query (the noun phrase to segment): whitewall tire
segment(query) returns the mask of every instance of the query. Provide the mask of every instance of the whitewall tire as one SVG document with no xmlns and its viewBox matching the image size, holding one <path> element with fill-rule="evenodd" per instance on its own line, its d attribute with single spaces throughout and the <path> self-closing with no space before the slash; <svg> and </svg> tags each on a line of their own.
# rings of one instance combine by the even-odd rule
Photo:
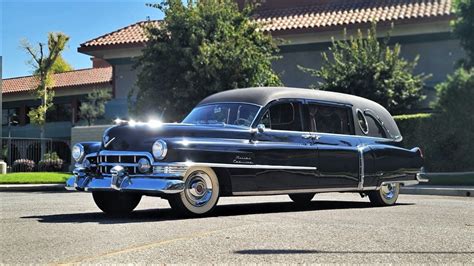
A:
<svg viewBox="0 0 474 266">
<path fill-rule="evenodd" d="M 212 211 L 217 204 L 219 197 L 220 190 L 219 189 L 219 182 L 216 174 L 211 168 L 205 167 L 191 167 L 186 173 L 183 180 L 185 183 L 185 188 L 183 192 L 169 197 L 168 201 L 173 210 L 177 211 L 179 214 L 187 216 L 197 216 L 206 214 Z"/>
<path fill-rule="evenodd" d="M 390 183 L 388 184 L 382 185 L 380 189 L 376 191 L 370 191 L 368 194 L 370 200 L 373 205 L 380 206 L 390 206 L 395 204 L 398 198 L 400 191 L 400 184 L 396 183 Z"/>
</svg>

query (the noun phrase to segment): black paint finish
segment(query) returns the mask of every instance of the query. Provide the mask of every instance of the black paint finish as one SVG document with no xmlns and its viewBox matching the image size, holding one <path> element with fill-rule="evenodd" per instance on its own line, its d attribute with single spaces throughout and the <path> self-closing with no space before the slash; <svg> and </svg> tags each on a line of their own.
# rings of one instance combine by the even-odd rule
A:
<svg viewBox="0 0 474 266">
<path fill-rule="evenodd" d="M 161 162 L 192 162 L 216 164 L 226 164 L 224 172 L 228 174 L 230 181 L 226 190 L 236 192 L 331 188 L 358 188 L 363 174 L 364 178 L 363 187 L 378 187 L 383 181 L 398 180 L 412 180 L 424 163 L 420 150 L 416 148 L 410 150 L 401 148 L 399 144 L 401 137 L 393 138 L 383 138 L 367 137 L 358 129 L 358 125 L 352 125 L 355 135 L 330 134 L 326 133 L 302 131 L 282 131 L 266 129 L 262 132 L 256 130 L 262 111 L 251 128 L 237 126 L 176 124 L 164 124 L 158 127 L 152 127 L 146 124 L 130 125 L 126 123 L 108 129 L 105 133 L 109 139 L 115 138 L 108 147 L 100 146 L 104 150 L 129 151 L 142 151 L 151 152 L 152 145 L 158 138 L 167 142 L 168 154 Z M 380 117 L 385 125 L 390 125 L 392 131 L 398 132 L 395 122 L 384 108 Z M 347 97 L 342 103 L 352 109 L 352 124 L 356 120 L 356 106 L 352 106 L 350 101 L 354 97 Z M 357 98 L 357 109 L 366 102 L 371 102 L 371 110 L 374 110 L 375 103 Z M 87 152 L 96 151 L 99 144 L 87 144 Z M 278 166 L 282 169 L 269 169 L 264 166 Z M 241 167 L 241 165 L 261 166 L 256 168 Z M 307 138 L 307 134 L 313 134 L 315 138 Z M 302 102 L 306 99 L 297 99 Z M 339 103 L 335 100 L 334 105 Z"/>
</svg>

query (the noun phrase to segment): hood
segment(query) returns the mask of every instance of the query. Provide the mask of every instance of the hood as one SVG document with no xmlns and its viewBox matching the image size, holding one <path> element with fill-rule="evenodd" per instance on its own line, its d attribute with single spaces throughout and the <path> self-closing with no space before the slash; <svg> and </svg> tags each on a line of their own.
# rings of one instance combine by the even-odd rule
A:
<svg viewBox="0 0 474 266">
<path fill-rule="evenodd" d="M 199 125 L 175 123 L 171 124 L 165 124 L 155 127 L 151 127 L 146 124 L 132 126 L 128 125 L 120 125 L 109 128 L 104 133 L 102 144 L 102 150 L 149 151 L 153 143 L 158 139 L 169 140 L 177 140 L 198 138 L 223 139 L 249 139 L 251 133 L 250 129 L 236 126 L 208 125 Z"/>
</svg>

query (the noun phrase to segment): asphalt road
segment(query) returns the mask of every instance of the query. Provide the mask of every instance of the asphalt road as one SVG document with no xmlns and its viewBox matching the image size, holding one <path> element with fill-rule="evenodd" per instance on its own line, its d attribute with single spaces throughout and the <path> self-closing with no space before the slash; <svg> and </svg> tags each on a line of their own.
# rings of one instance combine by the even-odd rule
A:
<svg viewBox="0 0 474 266">
<path fill-rule="evenodd" d="M 381 208 L 370 207 L 366 198 L 362 199 L 357 194 L 317 194 L 310 207 L 298 208 L 285 196 L 222 198 L 213 216 L 205 218 L 181 219 L 172 213 L 166 201 L 156 198 L 145 197 L 135 213 L 126 218 L 110 218 L 101 213 L 95 206 L 90 194 L 82 193 L 0 192 L 1 211 L 0 264 L 27 263 L 256 263 L 449 263 L 457 262 L 474 264 L 474 199 L 461 197 L 401 195 L 397 206 Z"/>
</svg>

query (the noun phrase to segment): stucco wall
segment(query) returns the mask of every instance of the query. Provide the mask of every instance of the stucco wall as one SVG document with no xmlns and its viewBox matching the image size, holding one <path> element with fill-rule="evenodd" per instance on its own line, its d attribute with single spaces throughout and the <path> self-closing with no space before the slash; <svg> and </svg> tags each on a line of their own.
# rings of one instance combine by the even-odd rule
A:
<svg viewBox="0 0 474 266">
<path fill-rule="evenodd" d="M 78 126 L 71 128 L 70 132 L 71 136 L 71 144 L 73 145 L 80 142 L 91 141 L 101 141 L 102 139 L 103 134 L 106 129 L 112 126 L 113 125 L 101 125 L 99 126 Z"/>
<path fill-rule="evenodd" d="M 137 76 L 137 70 L 133 69 L 133 63 L 127 64 L 118 64 L 114 65 L 115 96 L 106 106 L 106 118 L 111 119 L 120 118 L 124 119 L 128 118 L 128 103 L 127 101 L 130 90 L 135 87 Z"/>
<path fill-rule="evenodd" d="M 453 72 L 456 61 L 463 57 L 463 52 L 457 40 L 445 40 L 441 41 L 402 44 L 402 56 L 412 61 L 418 54 L 420 57 L 415 72 L 418 73 L 432 74 L 432 77 L 425 82 L 428 86 L 432 86 L 443 81 L 446 77 L 446 75 Z M 328 47 L 315 50 L 298 51 L 282 52 L 282 59 L 275 61 L 274 68 L 277 73 L 280 73 L 283 81 L 286 86 L 307 87 L 311 84 L 315 84 L 317 80 L 314 78 L 298 69 L 298 65 L 311 68 L 320 68 L 322 63 L 321 52 L 326 51 Z"/>
</svg>

